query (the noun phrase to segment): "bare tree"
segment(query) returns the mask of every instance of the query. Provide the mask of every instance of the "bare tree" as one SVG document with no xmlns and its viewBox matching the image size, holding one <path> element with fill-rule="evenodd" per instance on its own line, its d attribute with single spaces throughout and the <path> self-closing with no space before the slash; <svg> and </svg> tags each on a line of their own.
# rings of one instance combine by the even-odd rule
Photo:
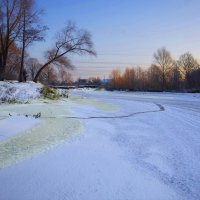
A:
<svg viewBox="0 0 200 200">
<path fill-rule="evenodd" d="M 136 66 L 135 73 L 135 89 L 138 90 L 145 90 L 146 82 L 146 72 L 142 67 L 138 66 L 137 68 Z"/>
<path fill-rule="evenodd" d="M 93 48 L 93 43 L 92 43 L 90 34 L 86 31 L 78 29 L 73 23 L 69 22 L 68 22 L 65 28 L 60 32 L 57 35 L 55 46 L 55 47 L 50 50 L 46 52 L 46 57 L 47 61 L 46 62 L 40 69 L 36 75 L 34 79 L 36 83 L 40 74 L 45 68 L 51 64 L 52 65 L 66 65 L 67 61 L 68 61 L 65 56 L 68 54 L 76 54 L 80 55 L 87 54 L 96 55 L 96 54 Z"/>
<path fill-rule="evenodd" d="M 182 55 L 180 57 L 178 61 L 179 66 L 183 69 L 180 70 L 184 71 L 185 74 L 189 73 L 193 70 L 198 68 L 199 64 L 198 63 L 194 58 L 192 54 L 189 52 L 187 52 Z"/>
<path fill-rule="evenodd" d="M 20 61 L 21 51 L 14 42 L 9 48 L 8 54 L 7 65 L 7 66 L 4 73 L 4 79 L 11 80 L 16 80 L 18 77 L 19 72 L 20 68 Z"/>
<path fill-rule="evenodd" d="M 58 78 L 58 73 L 56 72 L 55 71 L 51 66 L 49 66 L 45 68 L 41 73 L 38 80 L 42 83 L 46 85 L 54 85 L 59 83 Z"/>
<path fill-rule="evenodd" d="M 194 89 L 196 89 L 196 92 L 200 92 L 200 68 L 197 69 L 192 71 L 190 75 L 191 76 L 190 83 L 191 87 Z"/>
<path fill-rule="evenodd" d="M 25 70 L 27 74 L 27 80 L 29 80 L 33 81 L 34 78 L 37 72 L 41 67 L 42 66 L 36 58 L 27 58 L 29 59 L 25 59 Z"/>
<path fill-rule="evenodd" d="M 122 86 L 122 76 L 120 70 L 116 69 L 112 70 L 112 71 L 110 75 L 111 81 L 110 85 L 111 89 L 115 89 L 113 90 L 118 89 L 116 90 L 122 89 L 121 84 Z"/>
<path fill-rule="evenodd" d="M 21 3 L 21 9 L 22 7 L 21 13 L 22 11 L 21 18 L 21 27 L 22 25 L 21 31 L 20 38 L 22 45 L 21 60 L 21 64 L 19 76 L 19 82 L 24 81 L 24 77 L 25 78 L 23 75 L 24 69 L 24 63 L 25 51 L 28 46 L 32 43 L 36 41 L 39 41 L 44 40 L 44 34 L 43 36 L 44 31 L 48 28 L 45 26 L 41 26 L 40 24 L 40 20 L 39 18 L 42 13 L 42 11 L 35 8 L 35 1 L 33 0 L 22 0 Z"/>
<path fill-rule="evenodd" d="M 162 73 L 160 69 L 157 65 L 153 64 L 148 68 L 148 90 L 153 91 L 159 91 L 161 90 L 162 80 Z"/>
<path fill-rule="evenodd" d="M 189 83 L 191 78 L 190 75 L 192 71 L 198 68 L 199 68 L 199 66 L 198 62 L 194 59 L 193 55 L 189 52 L 187 52 L 180 56 L 179 60 L 177 61 L 178 67 L 179 65 L 180 70 L 182 73 L 186 82 L 187 87 L 189 87 Z"/>
<path fill-rule="evenodd" d="M 39 16 L 41 13 L 41 11 L 35 9 L 34 4 L 34 0 L 1 0 L 0 3 L 0 80 L 2 80 L 5 74 L 8 62 L 8 55 L 13 44 L 19 46 L 21 42 L 21 56 L 20 54 L 21 62 L 19 79 L 21 82 L 23 78 L 24 66 L 25 48 L 34 41 L 37 41 L 43 39 L 43 35 L 41 33 L 47 28 L 44 26 L 39 26 Z"/>
<path fill-rule="evenodd" d="M 123 75 L 124 80 L 125 88 L 131 90 L 132 92 L 135 88 L 135 72 L 134 68 L 126 68 L 126 69 Z"/>
<path fill-rule="evenodd" d="M 166 88 L 166 78 L 167 74 L 172 67 L 173 67 L 174 63 L 174 62 L 169 51 L 165 50 L 167 49 L 163 47 L 164 48 L 158 49 L 156 53 L 154 53 L 154 57 L 155 61 L 154 61 L 157 66 L 159 66 L 160 69 L 162 74 L 162 90 L 165 90 Z"/>
<path fill-rule="evenodd" d="M 0 3 L 0 80 L 2 80 L 4 75 L 4 74 L 7 64 L 8 55 L 10 46 L 16 41 L 20 33 L 20 29 L 21 9 L 21 0 L 1 0 Z"/>
<path fill-rule="evenodd" d="M 62 79 L 61 83 L 64 84 L 68 84 L 72 83 L 73 79 L 72 78 L 72 74 L 68 72 L 69 71 L 65 69 L 67 68 L 62 68 L 60 72 L 61 76 L 61 81 Z"/>
</svg>

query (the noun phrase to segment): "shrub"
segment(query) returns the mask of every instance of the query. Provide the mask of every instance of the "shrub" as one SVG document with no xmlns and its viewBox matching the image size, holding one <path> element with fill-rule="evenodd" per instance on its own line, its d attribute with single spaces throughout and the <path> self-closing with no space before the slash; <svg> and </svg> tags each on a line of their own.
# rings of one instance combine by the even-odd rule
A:
<svg viewBox="0 0 200 200">
<path fill-rule="evenodd" d="M 59 99 L 60 98 L 60 94 L 59 93 L 56 89 L 45 86 L 45 87 L 42 88 L 41 91 L 40 91 L 43 97 L 48 99 L 55 100 Z"/>
</svg>

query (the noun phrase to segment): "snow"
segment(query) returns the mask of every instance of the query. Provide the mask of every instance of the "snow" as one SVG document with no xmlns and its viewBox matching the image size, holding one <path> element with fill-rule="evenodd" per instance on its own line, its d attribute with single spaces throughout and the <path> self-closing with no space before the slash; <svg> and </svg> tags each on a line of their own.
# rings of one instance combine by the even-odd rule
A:
<svg viewBox="0 0 200 200">
<path fill-rule="evenodd" d="M 0 81 L 0 102 L 3 101 L 13 100 L 24 101 L 40 97 L 40 90 L 43 86 L 39 83 L 29 82 L 24 83 L 20 83 L 16 81 L 10 81 L 4 82 Z"/>
<path fill-rule="evenodd" d="M 71 116 L 70 112 L 69 107 L 65 102 L 53 102 L 45 100 L 36 100 L 31 103 L 27 104 L 5 104 L 0 107 L 0 113 L 2 113 L 8 117 L 0 121 L 0 127 L 1 135 L 7 138 L 7 141 L 3 141 L 0 145 L 0 168 L 4 168 L 8 166 L 26 159 L 31 158 L 40 153 L 48 151 L 50 149 L 55 147 L 64 142 L 70 135 L 72 133 L 74 134 L 80 132 L 81 128 L 81 124 L 78 120 L 70 119 L 65 119 L 64 116 Z M 41 111 L 41 116 L 38 120 L 32 117 L 24 117 L 27 116 L 31 116 L 35 115 Z M 8 112 L 11 113 L 12 117 L 9 117 Z"/>
<path fill-rule="evenodd" d="M 10 113 L 14 116 L 32 115 L 38 112 L 43 113 L 39 124 L 16 135 L 10 135 L 9 140 L 0 144 L 0 199 L 28 199 L 33 200 L 37 199 L 88 200 L 92 199 L 107 200 L 133 200 L 177 200 L 194 200 L 199 199 L 200 177 L 200 137 L 199 133 L 200 127 L 200 94 L 147 93 L 140 93 L 114 92 L 87 90 L 75 90 L 71 92 L 71 98 L 54 102 L 50 101 L 35 100 L 26 105 L 0 105 L 0 119 Z M 8 123 L 12 118 L 2 119 Z M 9 135 L 11 129 L 7 129 Z M 4 126 L 0 125 L 0 129 Z"/>
<path fill-rule="evenodd" d="M 16 135 L 22 133 L 20 132 L 25 132 L 25 131 L 30 129 L 38 124 L 39 124 L 39 120 L 32 117 L 18 116 L 14 116 L 0 121 L 0 142 L 7 140 L 12 137 Z"/>
</svg>

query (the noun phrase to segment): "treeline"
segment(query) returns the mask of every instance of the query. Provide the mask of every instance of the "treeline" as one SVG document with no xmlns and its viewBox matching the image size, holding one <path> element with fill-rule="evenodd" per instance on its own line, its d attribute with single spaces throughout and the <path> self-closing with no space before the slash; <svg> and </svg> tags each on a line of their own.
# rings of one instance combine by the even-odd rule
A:
<svg viewBox="0 0 200 200">
<path fill-rule="evenodd" d="M 164 48 L 160 48 L 154 55 L 154 61 L 152 65 L 147 69 L 139 67 L 135 68 L 128 68 L 122 73 L 118 70 L 113 70 L 110 75 L 111 81 L 109 85 L 108 84 L 108 89 L 113 90 L 119 90 L 142 91 L 179 91 L 200 92 L 200 66 L 191 53 L 187 52 L 180 56 L 178 60 L 174 60 L 169 52 Z"/>
<path fill-rule="evenodd" d="M 45 34 L 49 28 L 45 25 L 41 25 L 41 20 L 44 12 L 35 5 L 35 0 L 0 0 L 0 80 L 11 79 L 19 80 L 20 82 L 28 80 L 38 81 L 39 80 L 48 82 L 53 81 L 66 80 L 70 81 L 71 77 L 67 69 L 72 69 L 73 67 L 70 61 L 67 57 L 69 53 L 78 55 L 89 54 L 95 55 L 90 35 L 87 31 L 80 29 L 72 22 L 68 22 L 61 31 L 57 33 L 55 39 L 54 39 L 52 48 L 47 49 L 43 59 L 44 63 L 40 63 L 36 58 L 32 58 L 31 55 L 28 55 L 28 50 L 34 42 L 45 41 Z"/>
</svg>

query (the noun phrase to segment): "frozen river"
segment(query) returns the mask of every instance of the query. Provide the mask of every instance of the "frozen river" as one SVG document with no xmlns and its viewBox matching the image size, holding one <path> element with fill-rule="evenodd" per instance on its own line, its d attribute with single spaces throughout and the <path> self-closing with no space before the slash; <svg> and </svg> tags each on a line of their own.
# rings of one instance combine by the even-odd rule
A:
<svg viewBox="0 0 200 200">
<path fill-rule="evenodd" d="M 199 189 L 200 183 L 200 94 L 146 93 L 108 92 L 104 91 L 81 90 L 72 92 L 69 100 L 52 103 L 35 102 L 22 109 L 32 113 L 39 107 L 42 114 L 40 121 L 44 120 L 44 124 L 37 125 L 37 131 L 32 131 L 13 134 L 12 128 L 6 130 L 10 137 L 0 143 L 0 160 L 4 165 L 0 163 L 0 199 L 5 200 L 19 199 L 24 200 L 28 199 L 33 200 L 39 199 L 43 200 L 52 199 L 58 200 L 62 199 L 71 200 L 151 200 L 185 200 L 195 200 L 200 199 Z M 0 111 L 6 115 L 7 110 L 13 114 L 26 114 L 21 111 L 20 104 L 12 107 L 1 106 Z M 5 125 L 14 122 L 8 118 L 0 121 L 0 131 L 5 130 Z M 34 138 L 35 144 L 30 143 L 27 150 L 21 147 L 29 138 Z M 16 146 L 15 151 L 12 152 L 12 145 Z M 66 133 L 71 136 L 65 137 Z M 12 154 L 21 154 L 16 156 Z M 39 143 L 42 139 L 43 143 Z"/>
</svg>

